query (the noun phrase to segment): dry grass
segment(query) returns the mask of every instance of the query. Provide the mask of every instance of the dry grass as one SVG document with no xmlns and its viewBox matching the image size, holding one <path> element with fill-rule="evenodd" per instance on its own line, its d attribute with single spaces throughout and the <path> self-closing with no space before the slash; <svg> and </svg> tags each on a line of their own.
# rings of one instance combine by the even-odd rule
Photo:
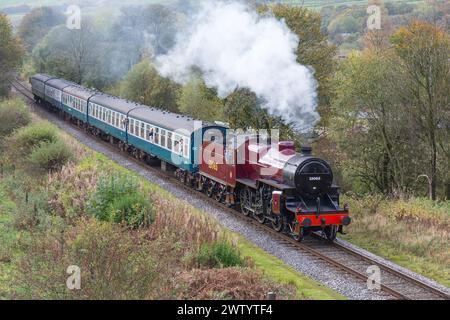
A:
<svg viewBox="0 0 450 320">
<path fill-rule="evenodd" d="M 446 285 L 450 285 L 450 212 L 448 203 L 434 203 L 426 199 L 386 200 L 379 197 L 370 197 L 362 199 L 349 198 L 344 199 L 349 203 L 354 221 L 347 230 L 349 235 L 342 237 L 348 240 L 388 258 L 415 271 L 433 278 Z"/>
<path fill-rule="evenodd" d="M 292 299 L 295 295 L 295 288 L 292 286 L 276 284 L 264 278 L 263 275 L 254 269 L 230 268 L 216 269 L 203 270 L 197 269 L 179 274 L 175 280 L 178 290 L 178 299 L 192 299 L 197 300 L 220 299 L 243 300 L 264 300 L 268 292 L 276 292 L 279 299 Z"/>
<path fill-rule="evenodd" d="M 71 164 L 62 168 L 62 170 L 49 175 L 44 188 L 50 194 L 49 205 L 57 215 L 63 218 L 71 220 L 84 214 L 86 204 L 89 194 L 96 186 L 100 175 L 94 167 L 88 167 L 80 171 L 75 165 Z"/>
<path fill-rule="evenodd" d="M 156 210 L 158 213 L 155 221 L 152 227 L 152 230 L 155 236 L 169 233 L 174 235 L 178 240 L 197 246 L 203 243 L 210 243 L 216 241 L 222 233 L 216 221 L 204 215 L 196 214 L 192 207 L 184 203 L 170 201 L 157 194 L 153 194 L 152 196 Z"/>
</svg>

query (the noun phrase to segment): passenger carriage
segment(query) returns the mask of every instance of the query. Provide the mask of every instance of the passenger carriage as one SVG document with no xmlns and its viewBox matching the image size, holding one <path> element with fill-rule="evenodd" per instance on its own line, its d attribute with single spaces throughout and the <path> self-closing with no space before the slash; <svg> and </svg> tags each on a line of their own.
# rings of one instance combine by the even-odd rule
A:
<svg viewBox="0 0 450 320">
<path fill-rule="evenodd" d="M 63 110 L 62 101 L 62 97 L 63 91 L 67 88 L 72 86 L 76 86 L 76 84 L 62 79 L 51 78 L 45 82 L 45 101 L 51 105 L 59 110 Z"/>
<path fill-rule="evenodd" d="M 92 90 L 87 89 L 81 86 L 74 85 L 66 87 L 63 91 L 61 100 L 62 102 L 62 110 L 71 116 L 85 123 L 89 122 L 88 121 L 88 103 L 90 99 L 99 93 L 99 92 Z"/>
</svg>

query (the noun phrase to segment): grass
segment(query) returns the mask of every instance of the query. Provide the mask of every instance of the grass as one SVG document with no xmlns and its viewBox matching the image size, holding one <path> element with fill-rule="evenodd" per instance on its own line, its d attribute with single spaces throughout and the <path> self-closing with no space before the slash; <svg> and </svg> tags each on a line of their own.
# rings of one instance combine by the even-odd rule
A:
<svg viewBox="0 0 450 320">
<path fill-rule="evenodd" d="M 269 281 L 295 286 L 298 299 L 342 299 L 343 297 L 324 287 L 307 277 L 296 272 L 279 260 L 248 242 L 241 237 L 222 228 L 217 221 L 205 213 L 193 207 L 183 200 L 177 198 L 157 185 L 150 183 L 138 174 L 120 166 L 100 153 L 95 152 L 80 144 L 67 134 L 58 129 L 58 135 L 66 143 L 76 150 L 77 162 L 57 172 L 52 173 L 49 177 L 43 176 L 41 183 L 48 195 L 57 195 L 51 197 L 55 213 L 68 219 L 75 221 L 77 215 L 84 210 L 82 203 L 87 200 L 82 195 L 88 190 L 94 190 L 100 176 L 104 174 L 123 174 L 131 181 L 135 181 L 142 192 L 154 199 L 155 207 L 158 211 L 157 218 L 152 228 L 174 230 L 175 239 L 181 243 L 191 244 L 188 248 L 197 246 L 195 244 L 215 241 L 219 239 L 227 239 L 236 245 L 243 258 L 252 258 L 250 264 L 255 266 Z M 4 185 L 0 179 L 0 236 L 2 255 L 6 258 L 0 259 L 0 299 L 11 298 L 11 292 L 23 289 L 14 287 L 15 271 L 21 258 L 25 256 L 24 245 L 20 245 L 20 238 L 29 239 L 34 230 L 19 231 L 14 228 L 15 215 L 18 211 L 6 192 L 6 179 Z M 252 273 L 256 271 L 243 267 L 241 272 L 244 278 L 246 273 Z M 23 178 L 17 171 L 15 181 Z M 16 201 L 15 191 L 9 195 Z M 38 117 L 33 116 L 34 123 L 40 121 Z M 12 187 L 11 182 L 8 177 L 8 188 Z M 27 297 L 27 292 L 23 292 L 23 296 Z M 35 191 L 30 191 L 31 197 Z"/>
<path fill-rule="evenodd" d="M 243 237 L 231 232 L 227 232 L 229 236 L 235 239 L 243 257 L 251 258 L 257 268 L 261 270 L 265 275 L 274 281 L 286 284 L 290 284 L 296 286 L 298 298 L 302 299 L 321 300 L 327 300 L 346 299 L 342 295 L 322 285 L 308 277 L 299 273 L 287 265 L 282 261 L 259 248 L 243 238 Z M 125 173 L 138 179 L 140 177 L 135 173 L 130 171 L 120 166 L 103 155 L 95 152 L 93 157 L 88 157 L 79 165 L 82 167 L 93 165 L 97 163 L 111 167 L 114 171 Z M 155 192 L 162 196 L 169 202 L 185 202 L 175 197 L 172 194 L 158 186 L 147 181 L 142 181 L 150 192 Z M 206 214 L 186 204 L 190 208 L 189 213 L 202 216 Z"/>
<path fill-rule="evenodd" d="M 21 232 L 17 231 L 12 227 L 13 215 L 16 209 L 15 204 L 9 198 L 3 185 L 0 182 L 0 244 L 1 242 L 0 251 L 0 300 L 6 299 L 10 289 L 8 282 L 11 277 L 13 270 L 13 261 L 19 252 L 18 251 L 14 244 L 20 236 Z"/>
<path fill-rule="evenodd" d="M 347 234 L 341 238 L 416 272 L 433 279 L 442 284 L 450 287 L 450 252 L 449 248 L 450 238 L 450 202 L 435 203 L 427 199 L 415 198 L 404 200 L 389 200 L 374 196 L 356 199 L 348 196 L 344 201 L 349 203 L 354 222 L 347 228 Z"/>
</svg>

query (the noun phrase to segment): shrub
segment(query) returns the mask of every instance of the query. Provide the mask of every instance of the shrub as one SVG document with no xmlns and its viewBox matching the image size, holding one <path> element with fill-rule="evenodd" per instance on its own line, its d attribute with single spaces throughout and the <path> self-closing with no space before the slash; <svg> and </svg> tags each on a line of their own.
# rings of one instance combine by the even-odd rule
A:
<svg viewBox="0 0 450 320">
<path fill-rule="evenodd" d="M 46 142 L 49 143 L 57 142 L 58 138 L 56 129 L 52 125 L 40 123 L 41 124 L 34 124 L 23 128 L 17 131 L 18 132 L 11 137 L 10 147 L 20 151 L 23 155 L 28 154 L 36 147 Z"/>
<path fill-rule="evenodd" d="M 153 208 L 152 203 L 141 194 L 136 192 L 134 193 L 122 195 L 117 198 L 110 204 L 109 211 L 109 215 L 111 218 L 111 220 L 117 223 L 125 222 L 129 225 L 134 228 L 144 227 L 150 225 L 154 221 Z"/>
<path fill-rule="evenodd" d="M 73 227 L 63 232 L 59 230 L 49 230 L 45 233 L 35 233 L 27 246 L 18 266 L 17 278 L 13 287 L 16 291 L 15 298 L 36 299 L 138 299 L 145 299 L 151 293 L 155 278 L 159 275 L 158 265 L 152 257 L 152 243 L 145 239 L 145 234 L 133 234 L 126 229 L 110 223 L 93 221 L 80 221 Z M 65 270 L 72 265 L 79 266 L 81 273 L 81 290 L 69 290 L 66 286 L 67 275 Z"/>
<path fill-rule="evenodd" d="M 211 243 L 206 243 L 201 246 L 197 255 L 196 259 L 197 265 L 210 268 L 224 268 L 238 266 L 245 266 L 245 260 L 241 256 L 237 248 L 225 241 L 222 240 Z"/>
<path fill-rule="evenodd" d="M 125 222 L 135 228 L 148 225 L 154 221 L 154 209 L 152 203 L 140 193 L 140 186 L 135 180 L 123 175 L 118 175 L 114 176 L 107 176 L 100 179 L 95 191 L 90 197 L 88 201 L 87 208 L 88 213 L 100 220 L 104 221 Z"/>
<path fill-rule="evenodd" d="M 0 137 L 6 136 L 10 134 L 15 130 L 21 127 L 25 126 L 29 124 L 31 120 L 30 112 L 23 101 L 19 99 L 13 99 L 0 102 Z"/>
<path fill-rule="evenodd" d="M 70 148 L 63 142 L 58 140 L 53 142 L 42 142 L 39 146 L 35 147 L 28 158 L 31 164 L 38 169 L 46 171 L 55 171 L 60 169 L 73 158 L 73 154 Z"/>
</svg>

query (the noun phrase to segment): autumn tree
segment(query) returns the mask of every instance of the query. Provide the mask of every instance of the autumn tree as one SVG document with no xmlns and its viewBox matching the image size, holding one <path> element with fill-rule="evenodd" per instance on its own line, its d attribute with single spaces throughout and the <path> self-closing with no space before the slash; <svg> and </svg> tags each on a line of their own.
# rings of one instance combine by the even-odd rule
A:
<svg viewBox="0 0 450 320">
<path fill-rule="evenodd" d="M 338 147 L 344 156 L 340 160 L 339 166 L 343 169 L 342 175 L 350 180 L 357 181 L 352 185 L 353 190 L 381 192 L 385 194 L 391 194 L 395 191 L 409 191 L 413 186 L 420 166 L 412 165 L 413 159 L 420 160 L 413 148 L 416 142 L 410 132 L 410 120 L 404 112 L 396 87 L 401 80 L 394 67 L 388 52 L 366 50 L 361 53 L 353 53 L 341 64 L 334 80 L 333 119 L 331 123 L 330 133 L 332 140 L 337 142 Z"/>
<path fill-rule="evenodd" d="M 405 27 L 401 27 L 392 37 L 392 41 L 395 51 L 399 58 L 398 71 L 403 72 L 405 76 L 401 84 L 401 90 L 398 91 L 408 108 L 407 112 L 411 114 L 417 126 L 417 133 L 421 140 L 426 143 L 426 148 L 422 151 L 428 155 L 428 164 L 425 172 L 430 182 L 430 198 L 436 199 L 437 195 L 436 189 L 439 183 L 438 164 L 440 153 L 445 153 L 448 161 L 448 134 L 450 120 L 449 116 L 450 104 L 450 35 L 435 25 L 418 21 L 414 21 Z M 448 173 L 448 162 L 445 165 Z"/>
<path fill-rule="evenodd" d="M 145 59 L 133 67 L 120 84 L 120 95 L 124 98 L 146 105 L 174 112 L 178 112 L 177 99 L 179 89 L 178 85 L 174 83 L 169 79 L 160 76 L 154 66 L 148 59 Z"/>
<path fill-rule="evenodd" d="M 34 64 L 38 72 L 48 73 L 57 76 L 82 84 L 86 82 L 90 76 L 96 76 L 92 74 L 96 67 L 99 63 L 103 46 L 96 32 L 96 28 L 93 22 L 89 20 L 84 20 L 80 30 L 71 30 L 63 25 L 54 27 L 35 48 L 32 54 Z"/>
<path fill-rule="evenodd" d="M 329 101 L 329 97 L 330 81 L 334 73 L 336 65 L 334 58 L 337 52 L 335 46 L 329 44 L 327 36 L 321 29 L 321 17 L 319 13 L 313 11 L 303 7 L 280 4 L 266 5 L 260 8 L 260 13 L 272 14 L 278 19 L 284 19 L 288 27 L 298 36 L 300 41 L 297 50 L 297 59 L 299 63 L 313 68 L 315 72 L 315 77 L 319 84 L 319 103 L 322 105 L 327 105 Z"/>
<path fill-rule="evenodd" d="M 20 41 L 14 36 L 12 31 L 12 27 L 8 18 L 6 15 L 0 12 L 0 98 L 8 95 L 10 88 L 10 82 L 14 77 L 13 73 L 18 66 L 20 65 L 23 54 L 23 48 Z"/>
<path fill-rule="evenodd" d="M 45 36 L 54 26 L 64 23 L 64 16 L 60 13 L 56 11 L 49 7 L 39 7 L 34 9 L 23 17 L 18 29 L 18 35 L 22 40 L 27 51 L 31 52 L 33 49 Z"/>
<path fill-rule="evenodd" d="M 388 10 L 385 5 L 383 0 L 370 0 L 369 3 L 370 6 L 375 6 L 379 8 L 379 13 L 381 14 L 380 21 L 380 29 L 375 28 L 367 30 L 363 40 L 365 48 L 375 51 L 381 52 L 386 48 L 390 47 L 390 37 L 393 32 L 393 27 L 391 19 Z"/>
<path fill-rule="evenodd" d="M 201 77 L 194 75 L 182 88 L 178 100 L 179 110 L 184 114 L 206 121 L 217 121 L 223 119 L 224 105 L 223 101 L 218 97 L 215 89 L 208 88 Z"/>
</svg>

